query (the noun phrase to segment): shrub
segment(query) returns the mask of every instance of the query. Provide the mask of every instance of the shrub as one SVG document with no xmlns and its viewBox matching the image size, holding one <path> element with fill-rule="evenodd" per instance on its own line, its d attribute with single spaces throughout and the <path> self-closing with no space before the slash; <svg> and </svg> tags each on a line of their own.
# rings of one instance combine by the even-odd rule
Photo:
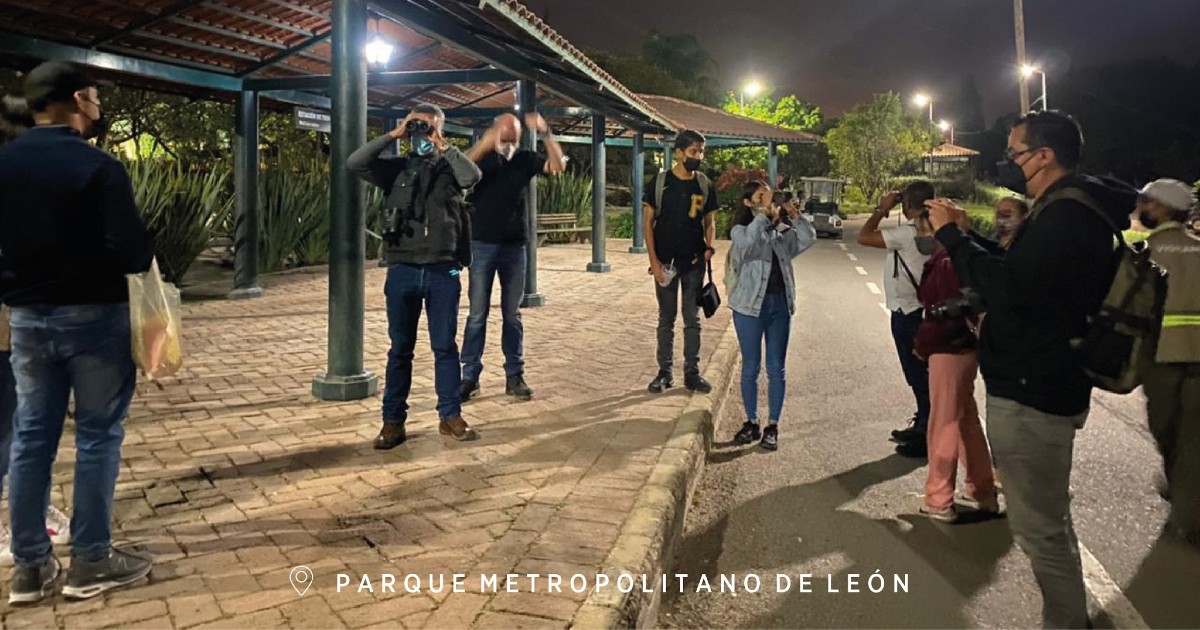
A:
<svg viewBox="0 0 1200 630">
<path fill-rule="evenodd" d="M 537 208 L 539 214 L 573 214 L 581 220 L 590 216 L 592 209 L 592 193 L 593 181 L 591 177 L 570 172 L 566 172 L 554 177 L 544 178 L 537 183 Z"/>
<path fill-rule="evenodd" d="M 735 207 L 740 203 L 745 185 L 756 180 L 768 181 L 768 173 L 761 169 L 742 168 L 735 166 L 729 166 L 717 179 L 715 183 L 718 196 L 718 203 L 723 207 L 729 208 Z"/>
<path fill-rule="evenodd" d="M 200 254 L 209 247 L 222 225 L 232 213 L 234 201 L 227 185 L 228 171 L 212 169 L 204 171 L 190 169 L 175 161 L 141 160 L 127 164 L 133 184 L 135 202 L 141 211 L 148 230 L 154 235 L 159 266 L 169 282 L 179 283 Z"/>
<path fill-rule="evenodd" d="M 634 235 L 634 217 L 632 212 L 625 212 L 618 215 L 607 217 L 607 233 L 610 238 L 632 239 Z"/>
<path fill-rule="evenodd" d="M 260 196 L 259 223 L 259 264 L 261 272 L 274 272 L 296 264 L 314 265 L 328 262 L 329 246 L 329 181 L 327 160 L 315 159 L 292 164 L 278 163 L 259 175 Z"/>
</svg>

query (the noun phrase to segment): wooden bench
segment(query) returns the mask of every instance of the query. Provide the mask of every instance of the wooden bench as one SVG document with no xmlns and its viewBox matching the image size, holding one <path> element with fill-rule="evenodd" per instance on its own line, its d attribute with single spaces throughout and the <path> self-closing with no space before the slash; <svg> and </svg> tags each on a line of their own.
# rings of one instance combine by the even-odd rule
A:
<svg viewBox="0 0 1200 630">
<path fill-rule="evenodd" d="M 590 241 L 592 230 L 591 226 L 579 226 L 577 217 L 573 214 L 539 214 L 537 218 L 537 243 L 540 248 L 551 235 L 567 235 L 570 242 L 581 242 L 585 243 Z"/>
</svg>

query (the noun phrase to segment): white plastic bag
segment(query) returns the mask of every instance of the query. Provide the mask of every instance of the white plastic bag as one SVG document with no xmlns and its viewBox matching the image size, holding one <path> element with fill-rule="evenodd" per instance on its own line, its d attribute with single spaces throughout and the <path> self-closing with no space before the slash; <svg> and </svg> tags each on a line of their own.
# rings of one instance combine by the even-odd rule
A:
<svg viewBox="0 0 1200 630">
<path fill-rule="evenodd" d="M 129 292 L 133 358 L 136 364 L 148 379 L 155 380 L 173 375 L 180 369 L 182 362 L 182 349 L 180 329 L 181 300 L 179 291 L 174 285 L 163 280 L 155 258 L 149 272 L 127 275 Z"/>
</svg>

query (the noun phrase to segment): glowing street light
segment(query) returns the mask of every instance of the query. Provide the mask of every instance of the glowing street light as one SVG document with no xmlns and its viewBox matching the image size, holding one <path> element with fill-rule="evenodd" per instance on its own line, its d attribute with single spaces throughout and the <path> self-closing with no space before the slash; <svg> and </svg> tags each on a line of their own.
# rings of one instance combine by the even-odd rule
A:
<svg viewBox="0 0 1200 630">
<path fill-rule="evenodd" d="M 1023 65 L 1020 70 L 1023 80 L 1027 80 L 1035 74 L 1041 74 L 1042 92 L 1040 99 L 1042 103 L 1042 112 L 1048 109 L 1046 80 L 1046 73 L 1035 66 L 1029 65 Z"/>
<path fill-rule="evenodd" d="M 743 87 L 740 93 L 740 106 L 742 115 L 745 116 L 745 97 L 748 95 L 753 98 L 763 91 L 763 87 L 757 80 L 749 80 Z"/>
<path fill-rule="evenodd" d="M 920 107 L 924 107 L 928 106 L 929 123 L 933 123 L 933 102 L 931 98 L 924 94 L 917 94 L 913 99 L 914 104 Z"/>
<path fill-rule="evenodd" d="M 938 124 L 938 128 L 944 133 L 949 132 L 950 138 L 950 144 L 954 144 L 954 128 L 953 124 L 946 120 L 941 120 Z"/>
<path fill-rule="evenodd" d="M 367 43 L 364 50 L 366 59 L 369 64 L 382 66 L 387 64 L 395 47 L 380 37 L 376 36 Z"/>
</svg>

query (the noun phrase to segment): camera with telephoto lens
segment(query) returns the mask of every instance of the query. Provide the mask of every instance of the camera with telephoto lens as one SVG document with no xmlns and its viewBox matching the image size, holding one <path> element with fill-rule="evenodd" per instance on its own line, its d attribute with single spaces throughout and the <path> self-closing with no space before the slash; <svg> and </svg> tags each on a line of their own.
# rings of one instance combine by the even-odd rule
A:
<svg viewBox="0 0 1200 630">
<path fill-rule="evenodd" d="M 428 121 L 421 119 L 411 119 L 406 123 L 405 128 L 409 134 L 414 134 L 427 133 L 430 131 L 431 127 Z"/>
<path fill-rule="evenodd" d="M 929 315 L 934 318 L 943 319 L 956 319 L 974 317 L 984 313 L 986 309 L 982 297 L 976 292 L 969 289 L 963 289 L 961 298 L 952 299 L 932 306 L 927 309 Z"/>
</svg>

